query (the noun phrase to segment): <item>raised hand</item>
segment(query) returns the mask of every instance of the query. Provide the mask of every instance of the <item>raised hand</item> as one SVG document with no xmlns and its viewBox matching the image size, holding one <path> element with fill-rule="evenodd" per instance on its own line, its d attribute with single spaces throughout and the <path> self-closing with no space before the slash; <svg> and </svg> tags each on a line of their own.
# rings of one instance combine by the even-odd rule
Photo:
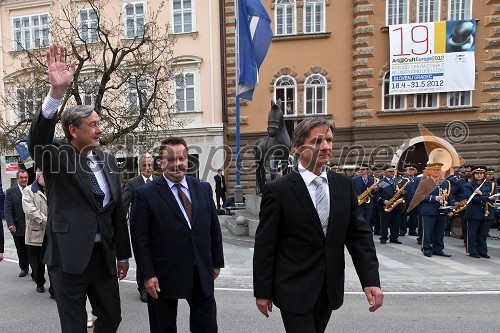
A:
<svg viewBox="0 0 500 333">
<path fill-rule="evenodd" d="M 49 79 L 51 86 L 49 94 L 53 99 L 62 99 L 66 91 L 71 84 L 76 67 L 77 60 L 73 60 L 69 66 L 66 65 L 66 52 L 63 46 L 59 45 L 56 43 L 51 43 L 46 53 L 48 71 L 49 73 Z"/>
</svg>

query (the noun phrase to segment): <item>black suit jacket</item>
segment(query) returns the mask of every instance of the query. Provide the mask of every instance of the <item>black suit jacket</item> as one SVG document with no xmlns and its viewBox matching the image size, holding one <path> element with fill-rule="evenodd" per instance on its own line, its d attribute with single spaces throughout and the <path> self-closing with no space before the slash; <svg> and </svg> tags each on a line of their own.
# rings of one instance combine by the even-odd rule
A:
<svg viewBox="0 0 500 333">
<path fill-rule="evenodd" d="M 312 309 L 325 281 L 330 304 L 333 309 L 339 308 L 343 303 L 344 285 L 344 244 L 350 253 L 362 286 L 380 286 L 378 263 L 370 227 L 361 216 L 350 178 L 346 175 L 329 171 L 328 178 L 330 193 L 330 210 L 328 230 L 325 238 L 318 215 L 310 196 L 306 185 L 298 172 L 293 172 L 266 184 L 263 189 L 259 225 L 256 232 L 254 256 L 254 297 L 259 298 L 270 299 L 281 309 L 297 313 L 305 313 Z"/>
<path fill-rule="evenodd" d="M 225 178 L 222 174 L 220 177 L 217 173 L 214 177 L 215 183 L 215 192 L 218 193 L 222 193 L 226 192 L 226 187 Z"/>
<path fill-rule="evenodd" d="M 0 253 L 4 253 L 4 239 L 3 224 L 0 231 Z"/>
<path fill-rule="evenodd" d="M 210 185 L 187 175 L 187 181 L 192 203 L 192 229 L 190 229 L 175 198 L 164 177 L 160 176 L 135 191 L 130 223 L 132 243 L 137 264 L 145 280 L 157 276 L 161 290 L 160 297 L 173 298 L 186 298 L 191 296 L 193 283 L 194 265 L 196 261 L 200 277 L 202 290 L 205 296 L 211 296 L 214 291 L 213 269 L 223 267 L 224 263 L 221 231 L 216 209 L 212 197 L 212 190 Z"/>
<path fill-rule="evenodd" d="M 87 157 L 82 155 L 71 144 L 63 144 L 57 147 L 52 144 L 57 117 L 50 119 L 44 118 L 39 111 L 34 117 L 30 131 L 29 142 L 29 150 L 37 166 L 43 170 L 46 185 L 48 208 L 48 220 L 45 238 L 46 242 L 43 254 L 43 262 L 50 266 L 60 266 L 65 273 L 79 274 L 84 271 L 90 260 L 98 227 L 102 238 L 102 245 L 109 273 L 116 276 L 116 260 L 131 258 L 131 252 L 129 236 L 121 190 L 121 178 L 114 157 L 98 149 L 94 150 L 96 159 L 103 168 L 104 174 L 110 191 L 111 199 L 107 205 L 99 210 L 96 202 L 89 177 L 90 169 L 87 163 Z"/>
<path fill-rule="evenodd" d="M 22 194 L 20 190 L 18 185 L 16 185 L 6 190 L 5 201 L 4 206 L 4 210 L 7 226 L 15 225 L 17 231 L 12 235 L 21 237 L 25 235 L 25 215 L 22 206 Z"/>
<path fill-rule="evenodd" d="M 132 178 L 128 180 L 125 184 L 123 192 L 123 198 L 125 209 L 128 210 L 129 206 L 133 205 L 134 193 L 135 189 L 145 184 L 144 180 L 141 174 L 137 176 Z M 153 176 L 153 180 L 155 177 L 157 176 Z"/>
</svg>

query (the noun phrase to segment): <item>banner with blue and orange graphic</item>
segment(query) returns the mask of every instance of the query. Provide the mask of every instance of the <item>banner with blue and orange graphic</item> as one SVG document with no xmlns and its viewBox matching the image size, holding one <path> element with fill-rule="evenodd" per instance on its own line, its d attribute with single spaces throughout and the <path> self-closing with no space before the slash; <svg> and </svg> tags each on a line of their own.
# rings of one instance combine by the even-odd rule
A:
<svg viewBox="0 0 500 333">
<path fill-rule="evenodd" d="M 474 54 L 475 46 L 476 20 L 461 20 L 395 25 L 389 26 L 390 42 L 390 95 L 420 93 L 431 93 L 457 91 L 469 91 L 474 90 L 475 72 L 475 59 Z"/>
</svg>

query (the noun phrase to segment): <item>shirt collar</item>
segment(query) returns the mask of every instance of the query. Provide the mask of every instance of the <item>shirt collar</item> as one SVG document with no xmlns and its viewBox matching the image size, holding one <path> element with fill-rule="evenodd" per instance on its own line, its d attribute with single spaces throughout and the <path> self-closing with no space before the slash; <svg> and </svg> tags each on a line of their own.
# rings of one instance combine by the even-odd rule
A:
<svg viewBox="0 0 500 333">
<path fill-rule="evenodd" d="M 299 161 L 298 166 L 298 170 L 306 185 L 307 186 L 309 186 L 314 179 L 318 176 L 312 172 L 303 167 Z M 328 184 L 328 180 L 326 171 L 324 170 L 319 176 L 325 179 Z"/>
<path fill-rule="evenodd" d="M 141 176 L 143 179 L 145 183 L 146 183 L 148 179 L 152 181 L 153 180 L 151 175 L 149 178 L 147 178 L 141 174 Z"/>
<path fill-rule="evenodd" d="M 163 177 L 166 181 L 170 189 L 171 188 L 177 183 L 170 180 L 163 174 Z M 189 189 L 187 181 L 185 175 L 184 177 L 179 183 L 184 187 L 187 189 Z"/>
</svg>

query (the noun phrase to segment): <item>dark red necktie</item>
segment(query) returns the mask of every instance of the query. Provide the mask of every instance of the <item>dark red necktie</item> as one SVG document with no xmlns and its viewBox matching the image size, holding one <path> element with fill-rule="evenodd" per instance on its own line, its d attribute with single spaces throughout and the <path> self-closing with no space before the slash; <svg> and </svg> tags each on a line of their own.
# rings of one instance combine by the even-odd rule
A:
<svg viewBox="0 0 500 333">
<path fill-rule="evenodd" d="M 177 183 L 174 185 L 177 189 L 179 198 L 188 216 L 190 223 L 192 220 L 192 206 L 191 202 L 188 197 L 184 192 L 182 189 L 182 185 L 179 183 Z"/>
</svg>

